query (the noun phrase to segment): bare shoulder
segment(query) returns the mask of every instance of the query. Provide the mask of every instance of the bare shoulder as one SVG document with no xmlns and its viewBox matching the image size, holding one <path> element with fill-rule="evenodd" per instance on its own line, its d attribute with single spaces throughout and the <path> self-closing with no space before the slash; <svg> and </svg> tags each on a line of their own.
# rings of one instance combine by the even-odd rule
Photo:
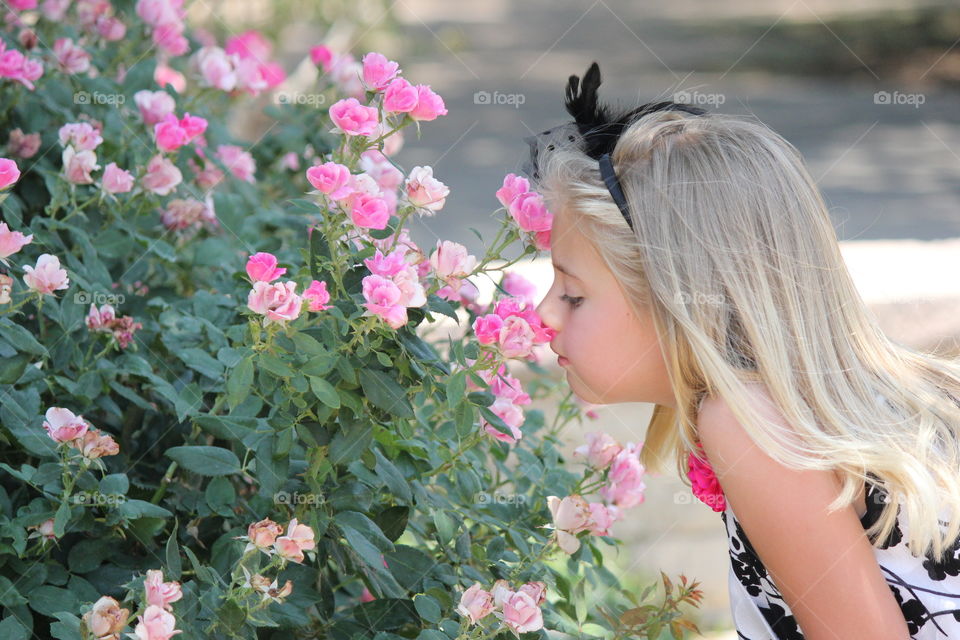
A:
<svg viewBox="0 0 960 640">
<path fill-rule="evenodd" d="M 696 422 L 701 443 L 729 504 L 773 581 L 790 607 L 807 638 L 863 637 L 880 638 L 908 638 L 907 628 L 898 605 L 883 576 L 853 505 L 828 514 L 827 507 L 839 493 L 841 484 L 833 470 L 798 470 L 781 464 L 755 443 L 723 399 L 710 397 L 703 401 Z M 774 428 L 792 431 L 762 385 L 754 382 L 748 386 L 749 400 Z"/>
</svg>

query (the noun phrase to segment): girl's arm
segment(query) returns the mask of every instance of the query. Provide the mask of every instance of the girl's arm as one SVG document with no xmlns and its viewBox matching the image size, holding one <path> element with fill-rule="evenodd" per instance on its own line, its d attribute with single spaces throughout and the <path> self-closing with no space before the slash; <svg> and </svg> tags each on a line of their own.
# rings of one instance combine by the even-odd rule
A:
<svg viewBox="0 0 960 640">
<path fill-rule="evenodd" d="M 739 522 L 808 640 L 870 639 L 875 640 L 907 640 L 909 636 L 907 625 L 891 590 L 882 574 L 858 516 L 852 505 L 828 515 L 826 507 L 840 492 L 840 482 L 832 470 L 792 470 L 771 459 L 753 442 L 722 399 L 710 397 L 704 400 L 697 422 L 700 439 L 707 457 Z M 765 416 L 786 430 L 790 429 L 760 384 L 750 384 L 750 393 Z"/>
</svg>

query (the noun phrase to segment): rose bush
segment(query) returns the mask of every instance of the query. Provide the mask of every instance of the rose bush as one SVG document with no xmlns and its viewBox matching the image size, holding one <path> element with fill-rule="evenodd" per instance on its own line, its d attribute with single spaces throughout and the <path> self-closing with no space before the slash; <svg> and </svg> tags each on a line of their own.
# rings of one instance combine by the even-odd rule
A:
<svg viewBox="0 0 960 640">
<path fill-rule="evenodd" d="M 404 172 L 392 158 L 402 144 L 402 128 L 446 115 L 443 99 L 378 52 L 360 58 L 319 45 L 309 53 L 321 76 L 310 95 L 329 109 L 280 102 L 267 110 L 276 123 L 256 144 L 233 139 L 224 124 L 236 104 L 284 85 L 285 75 L 262 34 L 250 31 L 219 43 L 208 33 L 188 30 L 182 1 L 22 0 L 10 3 L 0 42 L 0 204 L 0 385 L 0 637 L 165 640 L 179 638 L 467 638 L 554 633 L 657 637 L 667 627 L 678 638 L 691 625 L 678 606 L 700 602 L 696 584 L 664 582 L 663 604 L 623 591 L 601 554 L 613 521 L 643 500 L 639 445 L 591 440 L 585 472 L 566 468 L 557 434 L 583 410 L 566 394 L 550 426 L 530 402 L 562 391 L 538 364 L 538 351 L 553 335 L 534 313 L 531 289 L 499 256 L 513 242 L 527 244 L 521 258 L 549 248 L 550 213 L 522 178 L 510 175 L 496 194 L 505 212 L 499 233 L 480 258 L 448 239 L 428 251 L 415 245 L 404 224 L 413 216 L 439 216 L 449 191 L 428 166 Z M 424 334 L 444 316 L 464 330 L 429 341 Z M 479 301 L 474 278 L 492 277 L 499 285 L 494 301 Z M 526 390 L 511 372 L 520 365 L 540 375 Z M 596 490 L 603 501 L 589 503 L 581 496 Z"/>
</svg>

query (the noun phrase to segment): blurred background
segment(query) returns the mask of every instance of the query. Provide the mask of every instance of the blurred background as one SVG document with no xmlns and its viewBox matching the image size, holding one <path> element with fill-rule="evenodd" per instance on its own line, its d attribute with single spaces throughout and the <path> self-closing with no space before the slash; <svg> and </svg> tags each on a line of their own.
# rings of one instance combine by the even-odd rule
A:
<svg viewBox="0 0 960 640">
<path fill-rule="evenodd" d="M 581 75 L 596 60 L 603 71 L 602 97 L 629 105 L 667 98 L 729 113 L 753 115 L 791 141 L 801 151 L 828 204 L 842 250 L 863 296 L 889 335 L 919 349 L 960 354 L 960 8 L 955 3 L 918 0 L 762 0 L 639 2 L 624 0 L 490 0 L 468 3 L 433 0 L 323 0 L 198 0 L 190 6 L 191 19 L 222 35 L 257 28 L 272 38 L 293 85 L 315 83 L 316 70 L 306 57 L 309 47 L 321 43 L 359 56 L 374 49 L 400 62 L 405 78 L 429 85 L 443 97 L 450 114 L 426 125 L 419 140 L 411 127 L 396 160 L 405 170 L 425 164 L 452 190 L 441 213 L 413 224 L 414 240 L 427 249 L 443 238 L 462 243 L 480 256 L 484 245 L 468 228 L 489 239 L 496 225 L 491 213 L 500 206 L 493 195 L 506 173 L 517 170 L 527 151 L 522 138 L 568 120 L 561 101 L 569 74 Z M 614 527 L 614 535 L 630 542 L 610 562 L 628 586 L 654 582 L 658 569 L 700 580 L 707 596 L 696 616 L 707 638 L 734 638 L 727 600 L 728 548 L 720 516 L 694 499 L 676 476 L 649 477 L 647 501 Z M 606 430 L 622 442 L 642 440 L 651 407 L 643 404 L 597 407 L 597 417 L 567 433 L 570 449 L 582 443 L 584 431 Z M 253 141 L 268 131 L 271 122 L 253 108 L 232 123 L 238 134 Z M 553 278 L 547 257 L 517 266 L 545 293 Z"/>
</svg>

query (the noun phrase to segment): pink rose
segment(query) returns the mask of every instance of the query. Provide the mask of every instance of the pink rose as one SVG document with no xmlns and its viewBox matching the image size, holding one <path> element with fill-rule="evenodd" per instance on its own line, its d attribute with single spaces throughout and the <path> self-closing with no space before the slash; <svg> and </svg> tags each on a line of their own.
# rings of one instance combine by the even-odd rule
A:
<svg viewBox="0 0 960 640">
<path fill-rule="evenodd" d="M 501 431 L 496 427 L 485 420 L 482 420 L 485 431 L 496 439 L 511 444 L 522 438 L 522 432 L 519 427 L 525 422 L 525 416 L 521 408 L 514 403 L 511 399 L 503 397 L 497 397 L 495 401 L 489 408 L 497 417 L 501 419 L 510 430 L 509 434 Z"/>
<path fill-rule="evenodd" d="M 169 160 L 159 154 L 152 157 L 148 163 L 146 169 L 146 175 L 141 179 L 141 183 L 144 189 L 148 190 L 158 195 L 167 195 L 173 191 L 182 181 L 182 174 L 178 168 Z"/>
<path fill-rule="evenodd" d="M 250 183 L 255 183 L 255 178 L 256 164 L 251 154 L 240 147 L 236 145 L 219 145 L 216 152 L 216 156 L 237 179 Z"/>
<path fill-rule="evenodd" d="M 535 336 L 532 328 L 524 318 L 514 315 L 505 319 L 498 337 L 498 342 L 503 358 L 525 358 L 531 355 L 535 340 Z"/>
<path fill-rule="evenodd" d="M 298 318 L 302 308 L 302 298 L 295 293 L 296 285 L 293 281 L 270 283 L 259 281 L 254 283 L 253 287 L 248 296 L 248 308 L 255 312 L 265 316 L 264 326 L 274 323 L 283 324 Z"/>
<path fill-rule="evenodd" d="M 322 66 L 324 73 L 328 72 L 331 68 L 334 57 L 333 52 L 326 46 L 321 44 L 311 47 L 309 51 L 310 58 L 314 65 L 318 66 Z"/>
<path fill-rule="evenodd" d="M 329 110 L 330 118 L 337 127 L 346 134 L 356 136 L 360 135 L 367 136 L 373 133 L 378 122 L 378 112 L 376 108 L 362 105 L 354 98 L 347 98 L 334 103 Z"/>
<path fill-rule="evenodd" d="M 503 319 L 499 316 L 495 314 L 488 314 L 476 318 L 473 324 L 473 329 L 478 341 L 482 344 L 492 344 L 498 342 L 500 331 L 504 325 Z"/>
<path fill-rule="evenodd" d="M 449 188 L 441 182 L 433 177 L 432 168 L 428 166 L 417 166 L 412 169 L 405 183 L 405 191 L 408 201 L 420 210 L 422 216 L 424 210 L 428 212 L 436 212 L 442 208 L 449 193 Z"/>
<path fill-rule="evenodd" d="M 581 446 L 574 450 L 574 455 L 586 458 L 589 465 L 597 469 L 602 470 L 607 468 L 621 451 L 622 447 L 609 434 L 601 432 L 593 432 L 586 434 L 587 444 Z"/>
<path fill-rule="evenodd" d="M 463 592 L 458 606 L 456 611 L 470 620 L 471 624 L 475 624 L 480 620 L 494 611 L 494 604 L 492 598 L 492 594 L 481 587 L 480 583 L 476 583 Z"/>
<path fill-rule="evenodd" d="M 246 266 L 246 271 L 252 282 L 272 282 L 286 273 L 287 269 L 277 267 L 278 261 L 275 255 L 265 252 L 259 252 L 249 257 Z"/>
<path fill-rule="evenodd" d="M 370 602 L 376 599 L 369 590 L 366 586 L 365 586 L 361 594 L 360 599 L 361 602 Z"/>
<path fill-rule="evenodd" d="M 614 511 L 602 503 L 595 503 L 589 503 L 591 518 L 589 528 L 591 534 L 599 536 L 606 536 L 610 535 L 609 529 L 616 520 Z"/>
<path fill-rule="evenodd" d="M 299 563 L 303 562 L 304 556 L 303 552 L 311 550 L 315 548 L 314 532 L 309 526 L 298 523 L 297 519 L 292 519 L 288 525 L 287 534 L 276 539 L 274 546 L 278 555 L 286 559 Z"/>
<path fill-rule="evenodd" d="M 571 495 L 561 499 L 555 496 L 548 496 L 548 506 L 551 512 L 555 529 L 556 540 L 561 549 L 568 554 L 573 554 L 579 549 L 580 543 L 575 534 L 589 529 L 592 521 L 592 514 L 588 504 L 580 495 Z"/>
<path fill-rule="evenodd" d="M 399 70 L 399 66 L 397 62 L 390 61 L 380 53 L 370 52 L 363 56 L 362 60 L 363 66 L 363 82 L 370 90 L 377 91 L 382 91 L 396 76 Z"/>
<path fill-rule="evenodd" d="M 134 179 L 132 174 L 128 171 L 120 168 L 113 161 L 105 167 L 102 179 L 102 186 L 103 190 L 109 193 L 125 193 L 132 190 Z"/>
<path fill-rule="evenodd" d="M 402 293 L 399 287 L 391 280 L 378 275 L 371 275 L 363 278 L 362 283 L 363 295 L 366 301 L 364 305 L 368 312 L 364 315 L 378 315 L 393 328 L 398 329 L 408 321 L 406 306 L 401 303 Z"/>
<path fill-rule="evenodd" d="M 307 179 L 314 188 L 327 195 L 334 200 L 343 199 L 351 193 L 351 174 L 349 168 L 336 162 L 326 162 L 326 163 L 308 168 L 306 172 Z"/>
<path fill-rule="evenodd" d="M 539 232 L 548 230 L 552 227 L 553 217 L 544 204 L 542 195 L 536 192 L 528 192 L 517 195 L 508 206 L 508 211 L 523 231 L 534 232 Z"/>
<path fill-rule="evenodd" d="M 521 300 L 528 305 L 533 305 L 537 294 L 537 286 L 519 273 L 513 271 L 504 274 L 501 282 L 501 286 L 508 294 Z"/>
<path fill-rule="evenodd" d="M 89 150 L 77 151 L 71 146 L 67 146 L 62 153 L 62 162 L 65 178 L 70 182 L 76 184 L 91 184 L 93 180 L 91 172 L 101 168 L 97 161 L 97 157 L 95 153 Z"/>
<path fill-rule="evenodd" d="M 95 128 L 90 124 L 86 122 L 69 123 L 62 126 L 58 131 L 58 138 L 61 145 L 65 147 L 69 145 L 73 146 L 77 151 L 92 151 L 103 142 L 100 130 Z"/>
<path fill-rule="evenodd" d="M 168 201 L 166 208 L 160 210 L 162 223 L 167 229 L 178 231 L 194 226 L 199 226 L 206 222 L 215 227 L 216 221 L 215 215 L 212 210 L 212 199 L 208 198 L 207 202 L 202 202 L 193 198 L 183 199 L 178 198 Z"/>
<path fill-rule="evenodd" d="M 158 86 L 162 88 L 169 84 L 178 94 L 182 94 L 186 89 L 186 79 L 182 74 L 166 64 L 157 64 L 154 73 L 154 80 Z"/>
<path fill-rule="evenodd" d="M 61 69 L 68 74 L 75 74 L 85 72 L 90 69 L 90 56 L 82 47 L 75 45 L 73 41 L 69 38 L 60 38 L 54 41 L 53 52 Z"/>
<path fill-rule="evenodd" d="M 22 267 L 26 273 L 22 278 L 29 288 L 41 294 L 53 294 L 54 291 L 68 288 L 69 280 L 67 272 L 60 267 L 60 261 L 56 256 L 49 254 L 41 254 L 38 259 L 35 268 L 28 265 Z"/>
<path fill-rule="evenodd" d="M 512 631 L 517 634 L 535 631 L 543 627 L 542 613 L 531 595 L 524 591 L 517 591 L 508 596 L 503 603 L 503 620 Z"/>
<path fill-rule="evenodd" d="M 100 16 L 96 22 L 96 29 L 98 34 L 105 40 L 109 42 L 114 42 L 123 39 L 126 34 L 126 27 L 124 23 L 114 16 Z"/>
<path fill-rule="evenodd" d="M 405 247 L 398 247 L 385 256 L 379 248 L 373 257 L 364 259 L 365 266 L 374 274 L 390 278 L 406 268 L 408 264 L 405 258 L 407 251 Z"/>
<path fill-rule="evenodd" d="M 247 537 L 254 546 L 262 550 L 269 550 L 274 544 L 276 540 L 283 532 L 282 526 L 269 519 L 265 519 L 248 526 Z"/>
<path fill-rule="evenodd" d="M 527 582 L 519 588 L 518 591 L 528 593 L 538 606 L 543 604 L 546 600 L 546 585 L 543 581 Z"/>
<path fill-rule="evenodd" d="M 418 95 L 417 88 L 412 85 L 404 78 L 396 78 L 385 89 L 382 106 L 385 111 L 396 113 L 407 113 L 413 111 L 417 106 Z"/>
<path fill-rule="evenodd" d="M 172 96 L 164 91 L 159 91 L 139 90 L 134 95 L 134 100 L 146 125 L 153 125 L 164 120 L 168 115 L 173 114 L 175 107 L 175 102 Z"/>
<path fill-rule="evenodd" d="M 439 95 L 433 92 L 428 85 L 417 85 L 417 105 L 410 113 L 411 118 L 418 121 L 430 121 L 435 120 L 438 116 L 447 114 L 448 112 L 442 99 Z"/>
<path fill-rule="evenodd" d="M 313 280 L 308 288 L 304 292 L 303 297 L 309 301 L 308 310 L 312 312 L 322 311 L 331 307 L 327 304 L 330 299 L 330 295 L 327 289 L 327 282 L 321 281 Z"/>
<path fill-rule="evenodd" d="M 386 201 L 381 197 L 365 193 L 356 193 L 351 200 L 351 210 L 350 214 L 352 222 L 359 227 L 373 229 L 384 229 L 389 221 L 390 213 Z"/>
<path fill-rule="evenodd" d="M 436 251 L 430 256 L 430 264 L 438 278 L 444 280 L 452 287 L 459 287 L 461 278 L 466 278 L 471 274 L 478 264 L 476 257 L 470 255 L 466 247 L 455 242 L 438 240 Z"/>
<path fill-rule="evenodd" d="M 509 207 L 510 203 L 519 195 L 530 191 L 529 183 L 527 179 L 512 173 L 510 173 L 505 176 L 502 187 L 496 191 L 496 197 L 504 207 Z"/>
<path fill-rule="evenodd" d="M 175 629 L 176 620 L 172 614 L 155 605 L 149 605 L 142 616 L 138 616 L 139 621 L 134 630 L 137 640 L 170 640 L 174 635 L 183 632 Z"/>
<path fill-rule="evenodd" d="M 15 128 L 10 132 L 7 146 L 7 150 L 13 155 L 25 159 L 32 157 L 36 154 L 39 149 L 41 142 L 41 138 L 39 133 L 24 134 L 21 129 Z"/>
<path fill-rule="evenodd" d="M 701 501 L 708 505 L 716 512 L 723 512 L 726 508 L 725 494 L 709 462 L 701 460 L 691 451 L 688 456 L 688 469 L 687 476 L 691 481 L 691 491 Z M 702 456 L 706 460 L 706 456 L 701 444 L 697 443 L 698 450 Z"/>
<path fill-rule="evenodd" d="M 200 74 L 202 85 L 226 91 L 231 91 L 237 87 L 237 75 L 231 58 L 222 48 L 215 46 L 206 46 L 199 50 L 193 57 L 193 62 Z"/>
<path fill-rule="evenodd" d="M 248 30 L 241 34 L 229 37 L 226 41 L 224 48 L 227 54 L 235 54 L 242 59 L 251 58 L 259 60 L 265 60 L 271 56 L 272 47 L 270 43 L 263 34 L 256 30 Z"/>
<path fill-rule="evenodd" d="M 146 600 L 149 605 L 160 607 L 169 611 L 172 611 L 171 603 L 179 600 L 183 597 L 179 582 L 163 582 L 163 575 L 161 570 L 148 570 L 144 583 L 146 594 Z"/>
<path fill-rule="evenodd" d="M 76 415 L 68 409 L 57 407 L 49 407 L 46 412 L 43 425 L 51 439 L 58 443 L 65 443 L 83 437 L 90 425 L 83 419 L 82 415 Z"/>
<path fill-rule="evenodd" d="M 83 621 L 95 638 L 107 640 L 119 640 L 120 635 L 126 626 L 130 613 L 128 609 L 121 609 L 119 603 L 110 596 L 102 596 L 94 604 L 90 611 L 83 615 Z"/>
<path fill-rule="evenodd" d="M 601 488 L 599 493 L 605 500 L 621 508 L 630 508 L 643 502 L 645 498 L 644 494 L 645 486 L 643 479 L 645 468 L 640 462 L 639 457 L 640 447 L 629 442 L 617 455 L 612 462 L 608 472 L 608 485 Z"/>
<path fill-rule="evenodd" d="M 32 234 L 26 236 L 18 231 L 11 231 L 5 222 L 0 222 L 0 261 L 7 263 L 6 258 L 20 251 L 22 247 L 32 242 L 33 236 Z"/>
<path fill-rule="evenodd" d="M 7 158 L 0 158 L 0 189 L 4 189 L 15 183 L 21 175 L 18 167 L 15 161 Z"/>
<path fill-rule="evenodd" d="M 86 459 L 91 460 L 106 456 L 118 455 L 119 451 L 119 446 L 111 436 L 95 429 L 89 429 L 82 437 L 72 440 L 68 444 L 77 449 Z"/>
</svg>

